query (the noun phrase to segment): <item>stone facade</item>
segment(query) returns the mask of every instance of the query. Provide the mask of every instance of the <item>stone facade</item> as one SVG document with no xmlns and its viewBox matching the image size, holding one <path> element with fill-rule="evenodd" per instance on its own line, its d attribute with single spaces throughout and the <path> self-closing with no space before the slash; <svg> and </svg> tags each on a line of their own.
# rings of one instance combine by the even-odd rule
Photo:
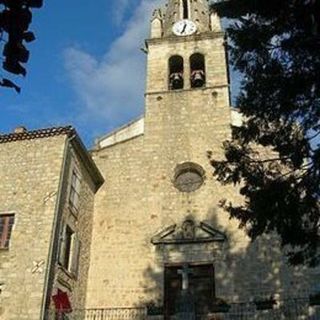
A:
<svg viewBox="0 0 320 320">
<path fill-rule="evenodd" d="M 4 214 L 13 212 L 15 216 L 15 223 L 11 237 L 10 250 L 0 250 L 0 282 L 4 283 L 1 295 L 1 316 L 5 319 L 39 319 L 42 306 L 46 272 L 47 267 L 57 193 L 64 151 L 65 137 L 61 136 L 55 138 L 32 141 L 25 141 L 0 144 L 0 153 L 1 163 L 0 178 L 2 182 L 0 186 L 1 194 L 1 207 L 0 212 Z M 34 269 L 36 264 L 43 265 L 38 270 Z"/>
<path fill-rule="evenodd" d="M 0 318 L 6 320 L 40 320 L 57 287 L 70 293 L 72 304 L 77 308 L 85 308 L 85 297 L 89 259 L 89 253 L 92 225 L 94 194 L 99 184 L 93 177 L 93 173 L 96 168 L 92 167 L 91 172 L 84 166 L 85 150 L 80 150 L 75 140 L 67 135 L 68 129 L 60 134 L 56 134 L 56 128 L 37 132 L 24 132 L 0 137 L 0 203 L 0 215 L 14 214 L 14 224 L 11 236 L 9 248 L 0 250 L 0 281 L 1 285 L 0 300 Z M 77 280 L 63 270 L 57 263 L 56 250 L 59 246 L 58 230 L 63 219 L 72 219 L 68 205 L 67 196 L 70 184 L 69 177 L 71 163 L 76 163 L 81 173 L 82 182 L 79 211 L 73 224 L 82 244 L 79 265 L 79 276 Z M 64 276 L 64 282 L 60 281 Z"/>
<path fill-rule="evenodd" d="M 242 200 L 236 187 L 222 185 L 214 179 L 207 152 L 213 153 L 215 159 L 223 159 L 222 142 L 231 137 L 231 125 L 241 125 L 241 116 L 230 108 L 224 36 L 214 13 L 209 17 L 206 1 L 191 1 L 191 11 L 201 12 L 203 18 L 196 20 L 199 33 L 186 37 L 176 37 L 171 31 L 172 25 L 179 20 L 180 1 L 169 1 L 166 13 L 160 10 L 155 11 L 151 24 L 151 39 L 146 41 L 148 51 L 145 108 L 143 123 L 143 134 L 124 128 L 98 140 L 93 153 L 94 159 L 107 181 L 96 195 L 87 299 L 87 308 L 138 307 L 152 302 L 163 307 L 165 303 L 165 266 L 189 264 L 199 265 L 208 264 L 213 265 L 215 276 L 215 296 L 230 302 L 240 302 L 275 295 L 282 300 L 298 291 L 309 290 L 314 284 L 315 275 L 308 275 L 304 269 L 293 269 L 286 265 L 276 237 L 270 236 L 251 244 L 244 231 L 239 229 L 237 221 L 230 220 L 228 214 L 218 206 L 222 198 L 240 204 Z M 152 238 L 170 226 L 181 226 L 185 220 L 192 220 L 197 226 L 204 222 L 226 235 L 227 241 L 220 243 L 163 244 L 157 245 L 151 243 Z M 180 191 L 173 185 L 178 166 L 191 163 L 201 167 L 204 172 L 204 184 L 198 189 L 189 193 Z M 192 88 L 190 81 L 191 73 L 190 56 L 200 52 L 205 58 L 206 84 L 200 88 Z M 176 54 L 183 58 L 184 88 L 177 90 L 169 90 L 169 59 Z M 137 122 L 130 126 L 137 128 Z"/>
<path fill-rule="evenodd" d="M 227 214 L 217 206 L 222 198 L 237 199 L 237 191 L 229 187 L 223 187 L 213 179 L 207 152 L 212 151 L 216 157 L 220 158 L 224 155 L 220 144 L 231 136 L 231 114 L 229 104 L 227 74 L 222 32 L 210 32 L 209 23 L 206 19 L 201 28 L 208 26 L 205 32 L 188 37 L 174 37 L 170 32 L 172 23 L 165 23 L 164 37 L 147 40 L 148 54 L 146 100 L 146 109 L 144 123 L 144 135 L 129 140 L 104 147 L 102 141 L 94 153 L 94 158 L 98 166 L 110 183 L 102 187 L 96 197 L 92 251 L 92 263 L 90 267 L 87 304 L 87 308 L 120 306 L 124 307 L 141 305 L 150 300 L 163 300 L 164 265 L 169 263 L 196 262 L 214 262 L 218 249 L 211 246 L 186 246 L 175 248 L 157 248 L 150 243 L 153 235 L 173 223 L 180 224 L 188 217 L 192 217 L 196 222 L 208 221 L 230 235 L 230 244 L 235 252 L 245 250 L 248 241 L 237 227 L 237 223 L 229 221 Z M 190 161 L 201 166 L 205 172 L 205 183 L 200 189 L 192 193 L 182 193 L 174 187 L 173 180 L 176 166 Z M 172 55 L 180 55 L 184 60 L 185 86 L 183 90 L 168 91 L 168 61 Z M 202 88 L 192 89 L 189 82 L 190 74 L 189 57 L 195 53 L 200 53 L 205 56 L 206 76 L 206 86 Z M 166 15 L 170 14 L 173 1 L 169 5 Z M 223 268 L 216 273 L 223 278 Z M 216 290 L 223 290 L 219 284 Z"/>
<path fill-rule="evenodd" d="M 67 157 L 65 170 L 66 174 L 66 178 L 62 186 L 63 190 L 61 198 L 61 208 L 58 226 L 60 237 L 61 242 L 61 233 L 65 225 L 69 226 L 77 237 L 80 248 L 78 266 L 78 270 L 74 272 L 58 263 L 55 264 L 54 273 L 54 280 L 51 295 L 54 295 L 59 288 L 62 292 L 67 292 L 73 309 L 77 310 L 85 308 L 85 302 L 87 287 L 87 280 L 90 261 L 90 251 L 92 235 L 92 227 L 94 203 L 94 197 L 97 190 L 97 183 L 93 181 L 91 174 L 84 165 L 82 160 L 71 145 Z M 73 170 L 77 170 L 80 176 L 81 181 L 80 196 L 78 210 L 75 211 L 72 207 L 69 200 L 70 196 L 70 189 Z M 57 246 L 57 252 L 60 248 Z M 56 243 L 58 245 L 58 240 Z"/>
<path fill-rule="evenodd" d="M 145 114 L 140 118 L 97 140 L 92 154 L 94 163 L 73 130 L 64 128 L 20 133 L 0 137 L 0 214 L 15 213 L 15 220 L 9 250 L 0 250 L 0 318 L 6 320 L 18 320 L 54 319 L 55 306 L 52 298 L 61 291 L 68 294 L 76 319 L 85 319 L 84 308 L 89 309 L 86 319 L 145 319 L 145 306 L 151 304 L 160 307 L 168 305 L 166 274 L 168 268 L 200 267 L 207 266 L 211 271 L 215 297 L 234 304 L 273 297 L 282 302 L 300 292 L 312 292 L 320 272 L 287 267 L 276 236 L 269 235 L 251 244 L 245 234 L 219 205 L 222 198 L 240 204 L 242 200 L 237 187 L 223 186 L 214 179 L 208 153 L 216 159 L 223 159 L 222 142 L 231 137 L 231 127 L 242 125 L 241 115 L 230 107 L 224 36 L 216 13 L 209 14 L 208 3 L 204 0 L 169 0 L 166 12 L 156 9 L 151 22 L 151 39 L 146 41 L 147 59 L 147 72 L 145 102 Z M 175 36 L 171 27 L 182 18 L 183 4 L 188 10 L 188 17 L 196 24 L 198 32 L 188 36 Z M 202 85 L 194 87 L 191 80 L 194 71 L 191 56 L 201 57 L 195 64 L 205 75 Z M 80 184 L 79 197 L 76 210 L 70 201 L 75 173 Z M 174 90 L 170 83 L 172 71 L 183 79 L 182 87 Z M 179 56 L 182 66 L 169 67 L 172 56 Z M 64 254 L 70 235 L 70 251 L 73 255 L 67 261 Z M 217 319 L 206 314 L 203 319 Z M 247 319 L 268 319 L 259 316 Z"/>
</svg>

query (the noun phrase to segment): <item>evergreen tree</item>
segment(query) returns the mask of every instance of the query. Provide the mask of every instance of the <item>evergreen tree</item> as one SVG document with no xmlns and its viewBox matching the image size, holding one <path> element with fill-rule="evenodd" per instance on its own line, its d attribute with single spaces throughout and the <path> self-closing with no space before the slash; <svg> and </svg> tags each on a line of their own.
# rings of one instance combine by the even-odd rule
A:
<svg viewBox="0 0 320 320">
<path fill-rule="evenodd" d="M 245 201 L 241 206 L 223 201 L 222 205 L 230 214 L 231 218 L 238 218 L 241 226 L 253 240 L 262 235 L 275 232 L 279 235 L 290 262 L 295 265 L 302 264 L 313 266 L 320 264 L 320 214 L 319 207 L 320 185 L 320 35 L 319 31 L 320 15 L 320 0 L 230 0 L 213 3 L 213 8 L 219 15 L 232 20 L 227 30 L 231 65 L 244 75 L 240 92 L 236 100 L 236 106 L 245 118 L 243 127 L 233 129 L 233 139 L 224 143 L 226 161 L 211 159 L 217 179 L 225 184 L 239 184 Z M 273 151 L 275 155 L 266 160 L 263 156 L 263 147 Z"/>
</svg>

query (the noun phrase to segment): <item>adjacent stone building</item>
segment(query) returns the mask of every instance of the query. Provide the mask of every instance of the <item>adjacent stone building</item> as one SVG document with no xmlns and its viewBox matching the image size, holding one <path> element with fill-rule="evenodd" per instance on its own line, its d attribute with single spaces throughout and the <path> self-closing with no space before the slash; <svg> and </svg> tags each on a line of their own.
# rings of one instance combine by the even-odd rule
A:
<svg viewBox="0 0 320 320">
<path fill-rule="evenodd" d="M 43 319 L 46 310 L 52 307 L 53 302 L 51 297 L 57 295 L 58 290 L 67 293 L 73 308 L 84 309 L 85 305 L 92 227 L 94 195 L 103 182 L 103 178 L 82 143 L 75 130 L 70 127 L 28 131 L 24 128 L 18 128 L 15 133 L 0 136 L 0 286 L 0 320 L 36 320 Z"/>
<path fill-rule="evenodd" d="M 270 235 L 251 243 L 245 234 L 219 205 L 222 198 L 240 204 L 242 200 L 236 187 L 220 185 L 213 176 L 208 154 L 212 154 L 215 159 L 223 159 L 222 142 L 231 137 L 232 126 L 241 126 L 241 115 L 230 107 L 229 86 L 224 37 L 217 14 L 210 12 L 207 0 L 169 0 L 165 10 L 155 9 L 151 22 L 151 37 L 146 41 L 147 71 L 144 116 L 97 140 L 92 152 L 93 162 L 72 128 L 63 128 L 17 133 L 0 137 L 0 217 L 6 231 L 2 233 L 0 257 L 0 282 L 2 289 L 0 296 L 0 315 L 6 320 L 52 318 L 63 301 L 70 305 L 64 310 L 70 319 L 102 320 L 115 319 L 320 319 L 319 311 L 315 305 L 310 306 L 308 295 L 316 292 L 320 271 L 288 267 L 276 237 Z"/>
</svg>

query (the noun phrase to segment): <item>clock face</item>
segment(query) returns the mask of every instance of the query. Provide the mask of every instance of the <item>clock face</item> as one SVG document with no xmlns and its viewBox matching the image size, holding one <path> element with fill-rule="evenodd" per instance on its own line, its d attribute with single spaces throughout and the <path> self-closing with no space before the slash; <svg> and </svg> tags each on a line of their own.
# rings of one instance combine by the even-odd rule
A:
<svg viewBox="0 0 320 320">
<path fill-rule="evenodd" d="M 195 23 L 187 19 L 186 19 L 179 21 L 174 24 L 172 29 L 174 34 L 178 36 L 186 36 L 194 34 L 197 31 L 197 27 Z"/>
</svg>

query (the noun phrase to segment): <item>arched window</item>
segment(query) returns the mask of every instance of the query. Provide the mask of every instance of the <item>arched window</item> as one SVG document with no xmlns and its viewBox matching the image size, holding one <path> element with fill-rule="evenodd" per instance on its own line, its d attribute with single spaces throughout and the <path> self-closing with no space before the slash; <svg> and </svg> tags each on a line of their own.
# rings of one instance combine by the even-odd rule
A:
<svg viewBox="0 0 320 320">
<path fill-rule="evenodd" d="M 189 0 L 181 0 L 182 2 L 182 18 L 185 19 L 189 19 Z"/>
<path fill-rule="evenodd" d="M 205 86 L 206 81 L 205 64 L 205 60 L 204 55 L 203 55 L 199 53 L 194 53 L 190 58 L 190 65 L 191 71 L 190 69 L 191 80 L 191 87 L 193 88 L 197 88 Z"/>
<path fill-rule="evenodd" d="M 183 77 L 184 69 L 184 62 L 182 57 L 177 55 L 173 56 L 169 59 L 169 80 L 168 78 L 169 84 L 169 89 L 172 90 L 182 89 L 184 86 L 184 81 Z"/>
</svg>

